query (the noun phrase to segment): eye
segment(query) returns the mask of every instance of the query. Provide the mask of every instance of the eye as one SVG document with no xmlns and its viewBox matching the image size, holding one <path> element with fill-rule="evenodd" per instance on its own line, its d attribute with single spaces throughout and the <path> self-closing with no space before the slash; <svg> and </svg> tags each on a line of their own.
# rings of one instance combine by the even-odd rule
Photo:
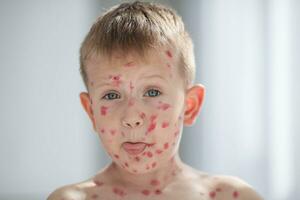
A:
<svg viewBox="0 0 300 200">
<path fill-rule="evenodd" d="M 104 99 L 111 100 L 116 99 L 120 99 L 120 95 L 114 92 L 110 92 L 106 94 L 101 98 Z"/>
<path fill-rule="evenodd" d="M 145 96 L 151 97 L 155 97 L 160 95 L 161 93 L 159 90 L 155 89 L 149 89 L 145 94 Z"/>
</svg>

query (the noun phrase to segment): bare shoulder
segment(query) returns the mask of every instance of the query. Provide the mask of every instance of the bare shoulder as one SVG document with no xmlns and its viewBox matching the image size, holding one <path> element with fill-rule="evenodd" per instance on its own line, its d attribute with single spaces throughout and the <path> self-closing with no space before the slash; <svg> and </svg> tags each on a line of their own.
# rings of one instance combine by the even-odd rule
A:
<svg viewBox="0 0 300 200">
<path fill-rule="evenodd" d="M 74 185 L 69 185 L 63 186 L 59 188 L 58 188 L 51 193 L 47 198 L 47 200 L 81 200 L 85 199 L 86 195 L 83 191 L 80 190 L 76 184 L 72 184 Z"/>
<path fill-rule="evenodd" d="M 218 175 L 216 176 L 211 176 L 209 179 L 208 183 L 210 190 L 211 188 L 210 193 L 209 193 L 211 197 L 218 196 L 222 196 L 223 199 L 225 197 L 229 199 L 250 200 L 262 200 L 263 198 L 257 193 L 253 187 L 243 180 L 237 177 L 233 176 L 222 175 Z"/>
</svg>

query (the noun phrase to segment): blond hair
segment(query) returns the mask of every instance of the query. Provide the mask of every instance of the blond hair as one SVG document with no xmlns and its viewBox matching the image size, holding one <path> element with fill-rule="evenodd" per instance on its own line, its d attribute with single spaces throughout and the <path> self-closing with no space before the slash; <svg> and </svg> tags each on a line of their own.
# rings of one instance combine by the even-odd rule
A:
<svg viewBox="0 0 300 200">
<path fill-rule="evenodd" d="M 93 53 L 111 56 L 114 51 L 121 51 L 125 53 L 133 50 L 142 55 L 148 50 L 167 45 L 173 47 L 178 50 L 179 58 L 178 68 L 183 75 L 185 86 L 190 87 L 194 80 L 195 72 L 195 63 L 193 45 L 191 38 L 185 29 L 181 17 L 177 15 L 175 11 L 169 8 L 159 4 L 136 1 L 132 3 L 123 3 L 113 7 L 100 16 L 92 26 L 81 45 L 80 50 L 80 72 L 87 90 L 88 90 L 88 80 L 85 63 Z"/>
</svg>

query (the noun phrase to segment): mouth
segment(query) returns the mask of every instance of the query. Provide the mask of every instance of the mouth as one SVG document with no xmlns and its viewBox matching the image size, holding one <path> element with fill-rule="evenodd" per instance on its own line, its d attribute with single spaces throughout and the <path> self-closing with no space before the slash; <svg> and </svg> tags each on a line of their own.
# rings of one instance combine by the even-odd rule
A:
<svg viewBox="0 0 300 200">
<path fill-rule="evenodd" d="M 133 155 L 137 155 L 142 153 L 146 148 L 147 147 L 153 146 L 155 144 L 150 144 L 142 142 L 124 142 L 122 146 L 123 148 L 128 154 Z"/>
</svg>

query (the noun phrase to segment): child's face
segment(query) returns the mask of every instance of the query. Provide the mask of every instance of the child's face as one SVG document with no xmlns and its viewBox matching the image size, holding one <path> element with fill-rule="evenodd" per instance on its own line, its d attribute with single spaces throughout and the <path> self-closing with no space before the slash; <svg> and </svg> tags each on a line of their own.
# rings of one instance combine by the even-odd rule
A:
<svg viewBox="0 0 300 200">
<path fill-rule="evenodd" d="M 106 150 L 116 164 L 132 173 L 143 173 L 155 170 L 171 159 L 177 152 L 180 139 L 185 105 L 185 93 L 183 79 L 178 70 L 176 53 L 169 49 L 164 49 L 160 52 L 150 51 L 145 60 L 141 59 L 137 54 L 130 54 L 125 57 L 114 55 L 111 60 L 102 56 L 90 60 L 87 64 L 90 91 L 89 95 L 91 103 L 91 112 L 90 116 L 93 122 L 95 128 Z M 130 143 L 139 143 L 131 146 Z"/>
</svg>

